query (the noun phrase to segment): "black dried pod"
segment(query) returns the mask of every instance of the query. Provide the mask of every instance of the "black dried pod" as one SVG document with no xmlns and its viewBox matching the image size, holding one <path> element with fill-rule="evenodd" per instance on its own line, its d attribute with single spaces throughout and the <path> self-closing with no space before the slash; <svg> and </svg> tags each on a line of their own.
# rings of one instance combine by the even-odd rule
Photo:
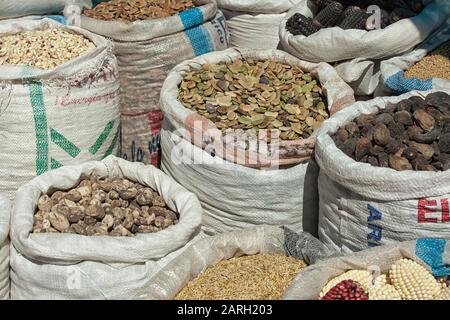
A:
<svg viewBox="0 0 450 320">
<path fill-rule="evenodd" d="M 320 28 L 317 27 L 313 25 L 312 19 L 305 16 L 299 13 L 295 14 L 289 18 L 286 24 L 286 30 L 293 34 L 294 35 L 300 35 L 309 36 L 313 34 L 319 30 Z"/>
<path fill-rule="evenodd" d="M 375 116 L 372 114 L 362 114 L 356 118 L 356 123 L 357 123 L 359 127 L 363 127 L 367 125 L 371 125 L 374 121 L 375 120 Z"/>
<path fill-rule="evenodd" d="M 344 19 L 339 23 L 338 27 L 339 27 L 345 30 L 352 29 L 359 29 L 364 30 L 366 26 L 366 23 L 367 19 L 371 16 L 365 11 L 360 9 L 356 9 L 356 7 L 352 7 L 349 11 L 345 10 L 343 15 Z"/>
<path fill-rule="evenodd" d="M 434 142 L 439 136 L 441 132 L 441 129 L 439 128 L 435 128 L 430 132 L 429 132 L 421 134 L 415 134 L 411 136 L 411 139 L 419 143 L 430 144 Z"/>
<path fill-rule="evenodd" d="M 343 12 L 343 7 L 341 3 L 334 1 L 327 6 L 316 15 L 313 20 L 314 25 L 327 28 L 328 27 L 334 27 L 337 23 L 340 18 L 340 17 Z"/>
</svg>

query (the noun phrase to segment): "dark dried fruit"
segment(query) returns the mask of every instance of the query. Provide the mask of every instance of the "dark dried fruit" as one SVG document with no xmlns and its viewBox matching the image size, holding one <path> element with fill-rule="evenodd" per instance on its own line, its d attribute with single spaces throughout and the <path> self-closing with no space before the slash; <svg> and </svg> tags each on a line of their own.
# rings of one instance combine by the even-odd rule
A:
<svg viewBox="0 0 450 320">
<path fill-rule="evenodd" d="M 414 112 L 414 118 L 417 122 L 420 127 L 427 132 L 429 132 L 433 130 L 435 123 L 435 122 L 434 118 L 423 109 L 419 109 Z"/>
<path fill-rule="evenodd" d="M 338 26 L 339 27 L 345 30 L 352 29 L 365 29 L 366 27 L 366 23 L 367 19 L 371 16 L 364 10 L 357 10 L 354 6 L 351 11 L 352 12 L 346 12 L 345 17 L 342 21 Z"/>
<path fill-rule="evenodd" d="M 391 140 L 391 137 L 389 129 L 383 123 L 379 123 L 374 127 L 373 132 L 373 136 L 374 142 L 378 145 L 382 146 L 386 146 Z"/>
<path fill-rule="evenodd" d="M 400 171 L 407 170 L 442 171 L 448 170 L 450 165 L 450 118 L 441 111 L 445 109 L 446 102 L 440 104 L 440 109 L 434 106 L 442 99 L 450 99 L 448 94 L 440 94 L 428 99 L 430 104 L 426 104 L 424 99 L 415 96 L 395 104 L 387 104 L 385 109 L 380 110 L 377 114 L 362 114 L 349 123 L 345 127 L 338 130 L 333 139 L 338 142 L 336 146 L 356 161 L 369 163 L 374 166 L 387 167 Z M 348 136 L 347 140 L 341 140 Z"/>
<path fill-rule="evenodd" d="M 355 157 L 357 161 L 361 160 L 364 156 L 368 155 L 372 146 L 371 141 L 367 138 L 361 138 L 357 140 L 355 150 Z"/>
<path fill-rule="evenodd" d="M 394 154 L 398 152 L 404 145 L 401 141 L 397 140 L 391 140 L 391 142 L 390 143 L 386 145 L 385 149 L 388 154 Z"/>
<path fill-rule="evenodd" d="M 413 120 L 411 115 L 408 111 L 404 110 L 403 110 L 395 113 L 394 118 L 395 122 L 396 122 L 405 126 L 410 126 L 413 124 Z"/>
<path fill-rule="evenodd" d="M 403 151 L 402 156 L 409 160 L 414 160 L 418 155 L 418 151 L 414 147 L 410 147 L 408 148 L 407 148 Z"/>
<path fill-rule="evenodd" d="M 395 155 L 391 155 L 389 158 L 389 163 L 390 167 L 398 171 L 410 170 L 413 168 L 408 160 L 408 159 Z"/>
</svg>

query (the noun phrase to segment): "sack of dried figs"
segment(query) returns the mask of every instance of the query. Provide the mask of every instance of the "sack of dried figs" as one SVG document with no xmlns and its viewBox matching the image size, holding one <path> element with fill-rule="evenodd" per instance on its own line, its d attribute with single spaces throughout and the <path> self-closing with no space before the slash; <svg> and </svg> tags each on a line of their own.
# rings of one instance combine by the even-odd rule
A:
<svg viewBox="0 0 450 320">
<path fill-rule="evenodd" d="M 217 3 L 220 10 L 224 13 L 231 38 L 231 44 L 233 47 L 262 49 L 277 49 L 279 42 L 279 36 L 278 27 L 282 20 L 290 9 L 301 0 L 231 0 L 218 0 Z"/>
<path fill-rule="evenodd" d="M 154 167 L 110 156 L 100 162 L 87 162 L 81 165 L 59 168 L 36 178 L 20 188 L 16 196 L 11 223 L 11 299 L 134 299 L 140 289 L 145 287 L 152 275 L 166 263 L 181 253 L 187 244 L 204 236 L 200 232 L 202 209 L 197 198 L 162 172 Z"/>
<path fill-rule="evenodd" d="M 0 195 L 0 300 L 4 300 L 9 298 L 10 287 L 9 266 L 9 259 L 10 243 L 9 239 L 10 221 L 10 210 L 11 208 L 9 199 L 5 195 Z"/>
<path fill-rule="evenodd" d="M 360 251 L 370 247 L 415 239 L 421 237 L 448 238 L 450 234 L 448 229 L 450 188 L 450 94 L 433 90 L 420 92 L 415 91 L 396 97 L 381 97 L 365 102 L 358 102 L 336 114 L 322 126 L 318 134 L 315 157 L 320 169 L 318 182 L 319 194 L 319 239 L 331 249 L 344 253 Z"/>
<path fill-rule="evenodd" d="M 198 195 L 204 209 L 203 228 L 207 233 L 219 233 L 261 224 L 278 225 L 287 225 L 298 231 L 307 226 L 306 230 L 314 234 L 317 226 L 315 215 L 316 196 L 315 179 L 317 168 L 313 162 L 308 163 L 314 148 L 314 132 L 328 115 L 354 102 L 353 91 L 338 76 L 331 66 L 325 63 L 315 64 L 301 61 L 285 52 L 274 50 L 229 49 L 223 52 L 211 53 L 183 63 L 174 68 L 165 81 L 161 94 L 161 106 L 165 116 L 161 137 L 163 170 L 184 186 Z M 281 141 L 268 149 L 264 134 L 270 135 L 273 129 L 273 136 L 280 133 Z M 210 69 L 202 71 L 202 65 Z M 239 135 L 237 142 L 232 136 Z M 195 80 L 201 82 L 196 86 Z"/>
<path fill-rule="evenodd" d="M 416 90 L 429 90 L 433 89 L 440 90 L 445 90 L 450 88 L 450 17 L 446 24 L 414 50 L 406 54 L 386 60 L 381 63 L 381 77 L 383 92 L 384 96 L 393 93 L 404 93 Z"/>
<path fill-rule="evenodd" d="M 114 52 L 118 59 L 119 73 L 121 84 L 120 92 L 121 130 L 121 157 L 130 161 L 137 161 L 160 166 L 160 153 L 159 134 L 163 117 L 159 105 L 160 91 L 167 74 L 174 66 L 183 61 L 213 51 L 227 49 L 229 40 L 224 17 L 213 0 L 153 1 L 148 0 L 132 2 L 120 0 L 113 0 L 100 3 L 93 9 L 84 11 L 81 20 L 82 27 L 97 34 L 110 38 L 114 43 Z"/>
<path fill-rule="evenodd" d="M 307 19 L 315 17 L 318 12 L 318 7 L 315 3 L 327 3 L 329 1 L 303 0 L 290 10 L 279 26 L 280 39 L 283 49 L 301 59 L 314 62 L 324 61 L 330 63 L 336 63 L 336 71 L 355 91 L 355 95 L 369 95 L 373 94 L 380 82 L 380 64 L 382 60 L 408 52 L 421 43 L 447 20 L 450 13 L 450 2 L 441 0 L 423 1 L 423 10 L 411 17 L 402 19 L 384 28 L 381 21 L 381 28 L 368 31 L 355 28 L 348 28 L 336 26 L 332 27 L 324 27 L 308 36 L 301 34 L 295 35 L 286 29 L 288 20 L 296 14 L 301 14 Z M 362 12 L 366 14 L 366 7 L 362 7 Z M 376 2 L 367 1 L 367 6 Z M 403 34 L 408 34 L 407 38 Z"/>
<path fill-rule="evenodd" d="M 119 81 L 117 73 L 117 62 L 112 52 L 112 45 L 110 41 L 81 28 L 66 26 L 47 18 L 39 21 L 25 20 L 0 25 L 0 103 L 1 115 L 0 130 L 2 134 L 2 150 L 0 154 L 0 191 L 12 198 L 17 188 L 40 174 L 64 165 L 72 165 L 94 160 L 100 160 L 110 154 L 116 154 L 118 149 L 119 115 Z"/>
<path fill-rule="evenodd" d="M 262 299 L 280 299 L 286 287 L 295 275 L 308 265 L 325 258 L 329 252 L 324 251 L 319 241 L 305 232 L 295 236 L 302 238 L 302 243 L 296 246 L 297 252 L 291 252 L 292 231 L 278 227 L 263 225 L 255 227 L 225 233 L 202 239 L 191 245 L 183 252 L 160 270 L 143 289 L 139 297 L 141 299 L 154 300 L 185 299 L 190 300 L 243 299 L 247 300 Z"/>
</svg>

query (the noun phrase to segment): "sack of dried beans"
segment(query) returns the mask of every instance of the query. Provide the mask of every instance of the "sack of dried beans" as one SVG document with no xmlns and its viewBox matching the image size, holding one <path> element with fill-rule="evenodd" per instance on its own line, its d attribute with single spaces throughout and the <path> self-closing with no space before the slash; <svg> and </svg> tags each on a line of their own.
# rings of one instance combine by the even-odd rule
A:
<svg viewBox="0 0 450 320">
<path fill-rule="evenodd" d="M 328 259 L 317 263 L 303 270 L 301 274 L 292 281 L 283 298 L 289 300 L 450 300 L 450 247 L 448 241 L 442 239 L 420 238 L 415 240 L 382 246 L 343 256 Z"/>
<path fill-rule="evenodd" d="M 88 162 L 81 165 L 64 167 L 47 173 L 34 179 L 19 189 L 15 199 L 11 223 L 11 299 L 135 299 L 141 288 L 146 286 L 152 275 L 166 263 L 181 253 L 185 245 L 203 236 L 200 232 L 202 209 L 196 197 L 155 167 L 110 156 L 101 162 Z"/>
<path fill-rule="evenodd" d="M 11 208 L 9 199 L 6 196 L 0 195 L 0 300 L 4 300 L 9 298 L 10 285 L 9 272 L 9 258 L 10 244 L 9 240 L 10 220 L 10 210 Z"/>
<path fill-rule="evenodd" d="M 279 300 L 294 277 L 299 273 L 310 263 L 314 263 L 319 259 L 324 259 L 327 253 L 323 251 L 320 242 L 306 233 L 297 235 L 296 240 L 302 240 L 297 243 L 295 252 L 290 251 L 293 247 L 291 243 L 293 234 L 288 230 L 271 226 L 260 226 L 222 234 L 202 239 L 191 245 L 181 254 L 170 262 L 157 273 L 142 290 L 141 299 L 212 300 Z"/>
<path fill-rule="evenodd" d="M 212 51 L 222 50 L 228 47 L 228 37 L 225 25 L 225 19 L 214 1 L 208 0 L 193 1 L 185 0 L 176 2 L 160 0 L 156 1 L 142 0 L 130 2 L 123 0 L 113 0 L 100 3 L 94 8 L 83 12 L 81 23 L 83 28 L 112 39 L 114 43 L 114 52 L 118 59 L 119 73 L 121 84 L 121 156 L 131 161 L 138 161 L 159 166 L 159 135 L 162 119 L 162 114 L 159 107 L 159 93 L 167 73 L 178 63 Z"/>
<path fill-rule="evenodd" d="M 284 50 L 304 60 L 315 62 L 325 61 L 338 63 L 336 69 L 340 76 L 351 85 L 357 95 L 371 95 L 377 88 L 380 78 L 380 61 L 409 51 L 422 42 L 446 21 L 450 13 L 450 2 L 443 0 L 424 1 L 416 0 L 398 0 L 394 1 L 374 0 L 360 0 L 356 1 L 336 0 L 304 0 L 291 9 L 280 25 L 280 40 Z"/>
<path fill-rule="evenodd" d="M 449 237 L 450 161 L 450 97 L 448 93 L 433 90 L 421 92 L 416 91 L 396 97 L 377 98 L 366 102 L 358 102 L 336 114 L 322 125 L 317 138 L 315 158 L 320 168 L 318 183 L 319 187 L 319 239 L 332 250 L 345 253 L 360 251 L 370 247 L 411 240 L 423 237 Z"/>
<path fill-rule="evenodd" d="M 277 49 L 279 42 L 279 35 L 278 28 L 281 21 L 292 7 L 301 0 L 218 0 L 217 3 L 219 8 L 225 15 L 228 28 L 230 32 L 231 44 L 234 47 L 262 49 Z"/>
<path fill-rule="evenodd" d="M 416 90 L 429 90 L 433 89 L 440 90 L 450 90 L 450 18 L 446 25 L 441 29 L 430 37 L 423 43 L 412 51 L 404 55 L 392 58 L 381 63 L 381 79 L 385 89 L 384 94 L 397 93 L 404 93 Z"/>
<path fill-rule="evenodd" d="M 80 28 L 62 25 L 48 18 L 39 21 L 25 20 L 7 24 L 0 24 L 0 108 L 0 133 L 2 140 L 0 147 L 0 190 L 12 198 L 18 187 L 36 176 L 63 165 L 78 164 L 86 161 L 99 160 L 111 154 L 116 154 L 118 147 L 119 117 L 119 81 L 117 71 L 117 62 L 112 52 L 112 43 L 106 39 Z"/>
<path fill-rule="evenodd" d="M 209 233 L 218 233 L 260 224 L 288 225 L 298 232 L 304 225 L 315 229 L 315 182 L 316 166 L 309 162 L 314 149 L 315 133 L 325 118 L 354 101 L 353 92 L 338 76 L 331 66 L 325 63 L 315 64 L 301 61 L 284 52 L 275 50 L 229 49 L 221 52 L 212 53 L 182 63 L 172 70 L 165 81 L 161 94 L 161 105 L 165 118 L 161 137 L 163 170 L 188 189 L 197 194 L 204 208 L 203 228 Z M 303 211 L 308 217 L 302 216 Z"/>
</svg>

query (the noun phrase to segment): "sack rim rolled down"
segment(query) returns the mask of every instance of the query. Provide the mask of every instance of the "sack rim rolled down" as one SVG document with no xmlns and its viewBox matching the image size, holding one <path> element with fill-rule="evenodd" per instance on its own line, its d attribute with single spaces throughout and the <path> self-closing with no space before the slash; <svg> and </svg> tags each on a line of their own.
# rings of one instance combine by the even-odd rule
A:
<svg viewBox="0 0 450 320">
<path fill-rule="evenodd" d="M 286 52 L 279 50 L 268 49 L 260 50 L 240 48 L 231 48 L 221 51 L 208 53 L 198 57 L 182 62 L 172 69 L 166 78 L 162 87 L 160 97 L 160 105 L 165 117 L 175 129 L 185 128 L 185 124 L 183 120 L 188 118 L 193 121 L 196 118 L 204 122 L 204 127 L 215 131 L 219 131 L 213 122 L 208 119 L 185 107 L 178 99 L 178 86 L 182 81 L 185 74 L 192 70 L 201 68 L 201 65 L 215 63 L 230 63 L 235 59 L 243 57 L 256 60 L 271 59 L 292 65 L 298 66 L 303 70 L 312 74 L 320 83 L 326 94 L 328 109 L 331 115 L 332 114 L 354 102 L 354 92 L 339 76 L 336 71 L 332 66 L 325 62 L 317 63 L 313 63 L 301 60 Z M 279 145 L 288 147 L 296 142 L 305 146 L 306 149 L 313 150 L 317 132 L 316 130 L 309 138 L 290 141 L 282 141 Z"/>
<path fill-rule="evenodd" d="M 67 26 L 59 23 L 51 19 L 46 18 L 38 21 L 23 20 L 9 24 L 0 24 L 0 34 L 3 35 L 7 33 L 12 34 L 24 31 L 54 29 L 54 28 L 64 30 L 76 34 L 80 34 L 86 37 L 96 45 L 96 48 L 87 51 L 81 55 L 66 62 L 52 69 L 46 70 L 23 65 L 0 65 L 0 83 L 7 82 L 11 82 L 21 80 L 45 82 L 53 82 L 64 83 L 76 81 L 86 77 L 96 70 L 100 69 L 107 60 L 115 61 L 115 57 L 112 53 L 113 45 L 111 41 L 101 36 L 95 34 L 87 30 L 72 26 Z"/>
<path fill-rule="evenodd" d="M 193 28 L 213 19 L 216 15 L 218 10 L 215 0 L 202 0 L 201 5 L 194 8 L 187 9 L 169 17 L 154 19 L 140 20 L 129 23 L 123 22 L 119 20 L 106 21 L 83 16 L 81 16 L 81 27 L 90 31 L 112 39 L 116 41 L 130 42 L 137 41 L 147 41 L 166 36 L 182 32 L 188 29 Z M 184 23 L 179 17 L 183 15 L 188 15 L 193 12 L 194 19 L 189 19 Z M 200 20 L 199 13 L 202 15 Z"/>
<path fill-rule="evenodd" d="M 421 13 L 411 18 L 403 19 L 396 22 L 383 29 L 369 31 L 356 29 L 344 30 L 338 27 L 322 29 L 315 33 L 307 37 L 303 35 L 297 35 L 295 36 L 286 30 L 286 24 L 288 19 L 293 15 L 298 12 L 297 8 L 307 6 L 309 11 L 305 16 L 312 17 L 310 6 L 315 9 L 315 5 L 308 0 L 304 0 L 291 9 L 281 23 L 279 28 L 280 42 L 285 50 L 298 57 L 310 61 L 320 61 L 335 62 L 347 60 L 351 60 L 355 58 L 382 59 L 401 54 L 413 48 L 424 40 L 437 28 L 444 23 L 450 13 L 450 2 L 443 0 L 435 0 L 424 8 Z M 323 47 L 325 54 L 315 51 L 314 53 L 310 48 L 316 48 L 325 41 L 320 39 L 339 41 L 343 43 L 328 43 Z M 420 30 L 416 38 L 407 37 L 403 36 L 402 30 L 417 30 L 420 25 Z M 397 34 L 395 41 L 395 45 L 390 44 L 386 46 L 386 39 L 389 39 L 388 35 Z M 351 52 L 344 52 L 336 53 L 333 48 L 340 45 L 346 47 L 345 51 L 351 48 Z M 333 52 L 332 56 L 327 52 Z"/>
<path fill-rule="evenodd" d="M 404 171 L 398 171 L 388 168 L 374 167 L 367 163 L 358 162 L 349 157 L 336 146 L 330 135 L 336 132 L 341 126 L 350 122 L 359 115 L 365 113 L 372 113 L 379 109 L 377 106 L 389 103 L 396 103 L 413 96 L 420 96 L 425 97 L 427 94 L 441 90 L 430 90 L 425 92 L 415 91 L 395 97 L 380 97 L 364 102 L 359 102 L 337 113 L 323 124 L 319 130 L 316 145 L 315 157 L 321 172 L 343 187 L 366 198 L 389 201 L 413 199 L 425 197 L 441 196 L 450 193 L 450 183 L 445 186 L 444 181 L 450 181 L 450 170 L 439 172 L 429 172 L 408 170 Z"/>
<path fill-rule="evenodd" d="M 24 256 L 41 262 L 61 265 L 65 265 L 87 260 L 100 262 L 131 263 L 138 263 L 161 258 L 174 251 L 184 246 L 199 232 L 201 223 L 202 209 L 198 198 L 160 170 L 152 166 L 139 163 L 132 163 L 113 156 L 109 156 L 102 161 L 91 161 L 80 165 L 66 166 L 46 173 L 34 179 L 20 188 L 16 194 L 11 222 L 11 241 L 18 252 Z M 31 233 L 35 206 L 40 195 L 50 190 L 71 188 L 77 184 L 82 174 L 88 174 L 95 171 L 102 176 L 122 176 L 127 177 L 131 180 L 151 186 L 163 197 L 169 207 L 180 214 L 179 223 L 166 229 L 150 234 L 138 234 L 134 237 L 87 236 L 65 233 L 52 234 L 48 233 L 36 234 Z M 67 242 L 78 243 L 75 253 L 67 246 Z M 114 248 L 105 252 L 104 248 Z M 62 176 L 65 181 L 61 181 Z"/>
<path fill-rule="evenodd" d="M 289 10 L 301 0 L 235 0 L 216 0 L 219 8 L 242 13 L 263 14 L 278 14 L 283 13 Z"/>
</svg>

